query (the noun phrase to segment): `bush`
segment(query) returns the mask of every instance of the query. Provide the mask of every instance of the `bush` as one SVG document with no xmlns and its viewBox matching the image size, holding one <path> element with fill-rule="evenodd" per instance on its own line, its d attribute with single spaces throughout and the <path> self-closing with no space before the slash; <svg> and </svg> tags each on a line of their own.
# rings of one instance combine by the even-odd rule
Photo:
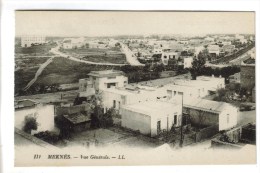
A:
<svg viewBox="0 0 260 173">
<path fill-rule="evenodd" d="M 56 125 L 60 130 L 60 137 L 65 139 L 69 139 L 71 135 L 70 135 L 72 131 L 72 127 L 68 121 L 62 116 L 56 116 L 54 119 Z"/>
<path fill-rule="evenodd" d="M 37 118 L 36 114 L 32 114 L 34 115 L 29 115 L 25 116 L 24 123 L 24 125 L 23 130 L 27 133 L 31 133 L 31 130 L 37 130 L 39 124 L 37 122 Z"/>
<path fill-rule="evenodd" d="M 59 135 L 58 135 L 53 132 L 47 131 L 43 131 L 45 132 L 40 132 L 34 135 L 36 137 L 43 140 L 43 141 L 47 142 L 51 144 L 56 144 L 61 139 Z"/>
<path fill-rule="evenodd" d="M 113 108 L 109 109 L 108 109 L 106 113 L 103 113 L 103 108 L 100 106 L 96 105 L 94 109 L 92 114 L 91 115 L 91 127 L 94 128 L 101 128 L 99 127 L 104 128 L 111 127 L 113 124 L 113 120 L 112 116 L 117 113 L 115 111 Z"/>
</svg>

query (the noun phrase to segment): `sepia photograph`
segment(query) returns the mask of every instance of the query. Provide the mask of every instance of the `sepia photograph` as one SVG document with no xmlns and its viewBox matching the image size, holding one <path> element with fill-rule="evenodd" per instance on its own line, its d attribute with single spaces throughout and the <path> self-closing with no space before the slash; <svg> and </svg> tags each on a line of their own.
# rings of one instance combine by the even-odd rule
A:
<svg viewBox="0 0 260 173">
<path fill-rule="evenodd" d="M 97 11 L 64 11 L 16 10 L 15 15 L 14 74 L 14 165 L 20 167 L 47 166 L 108 166 L 129 165 L 199 165 L 256 164 L 256 97 L 255 60 L 256 56 L 255 23 L 255 11 Z"/>
</svg>

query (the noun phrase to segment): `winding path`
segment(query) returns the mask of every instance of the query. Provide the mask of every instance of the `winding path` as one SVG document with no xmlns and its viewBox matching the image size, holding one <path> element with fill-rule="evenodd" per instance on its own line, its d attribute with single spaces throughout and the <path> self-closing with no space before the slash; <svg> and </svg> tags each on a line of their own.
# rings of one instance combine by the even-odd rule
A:
<svg viewBox="0 0 260 173">
<path fill-rule="evenodd" d="M 56 55 L 61 57 L 70 59 L 71 60 L 87 64 L 99 65 L 114 66 L 124 66 L 128 64 L 123 64 L 107 63 L 101 63 L 89 61 L 84 60 L 76 58 L 76 57 L 71 56 L 59 51 L 60 45 L 59 45 L 56 47 L 51 49 L 50 52 Z"/>
<path fill-rule="evenodd" d="M 126 58 L 129 64 L 133 66 L 144 66 L 144 64 L 140 63 L 137 59 L 137 58 L 134 54 L 128 47 L 128 46 L 123 43 L 120 43 L 121 47 L 121 51 L 126 55 Z"/>
</svg>

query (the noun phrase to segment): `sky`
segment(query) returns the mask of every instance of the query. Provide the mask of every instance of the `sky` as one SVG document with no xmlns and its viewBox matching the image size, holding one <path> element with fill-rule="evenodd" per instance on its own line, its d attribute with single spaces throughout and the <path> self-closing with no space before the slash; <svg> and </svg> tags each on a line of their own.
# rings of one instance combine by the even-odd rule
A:
<svg viewBox="0 0 260 173">
<path fill-rule="evenodd" d="M 211 34 L 255 34 L 255 12 L 136 12 L 122 12 L 94 11 L 17 11 L 15 20 L 16 36 L 27 35 L 61 36 L 87 36 L 91 37 L 96 36 L 134 35 L 166 34 L 200 35 Z"/>
</svg>

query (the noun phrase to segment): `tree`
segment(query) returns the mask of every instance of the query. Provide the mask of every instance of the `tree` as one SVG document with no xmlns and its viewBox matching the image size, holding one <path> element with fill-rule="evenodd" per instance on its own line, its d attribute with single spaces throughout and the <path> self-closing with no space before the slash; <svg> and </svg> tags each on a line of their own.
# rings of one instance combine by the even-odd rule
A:
<svg viewBox="0 0 260 173">
<path fill-rule="evenodd" d="M 203 57 L 197 57 L 199 58 L 195 58 L 192 63 L 192 68 L 190 70 L 191 76 L 192 74 L 192 79 L 196 79 L 197 76 L 201 74 L 201 70 L 202 70 L 206 62 L 205 58 Z"/>
<path fill-rule="evenodd" d="M 25 115 L 24 124 L 23 130 L 27 133 L 31 134 L 31 130 L 37 130 L 39 124 L 37 122 L 37 113 L 33 114 L 30 114 L 26 116 Z"/>
<path fill-rule="evenodd" d="M 196 115 L 192 116 L 190 116 L 191 123 L 192 122 L 193 122 L 195 127 L 199 128 L 198 129 L 198 130 L 202 128 L 203 128 L 205 122 L 207 115 L 206 117 L 206 112 L 201 110 L 196 110 Z"/>
<path fill-rule="evenodd" d="M 111 109 L 108 109 L 106 113 L 101 117 L 101 122 L 100 120 L 101 124 L 101 127 L 105 128 L 110 127 L 113 125 L 113 118 L 111 117 L 116 116 L 116 112 L 114 108 L 109 108 Z"/>
<path fill-rule="evenodd" d="M 228 91 L 226 89 L 222 88 L 220 89 L 219 90 L 218 88 L 217 93 L 213 100 L 216 101 L 225 101 L 223 102 L 228 101 L 226 99 L 227 93 Z"/>
<path fill-rule="evenodd" d="M 93 108 L 93 112 L 91 114 L 91 128 L 99 128 L 101 127 L 101 123 L 100 120 L 103 115 L 104 115 L 102 107 L 98 105 L 94 105 L 96 106 Z"/>
<path fill-rule="evenodd" d="M 55 123 L 60 130 L 60 137 L 63 138 L 68 139 L 70 138 L 70 134 L 72 131 L 72 127 L 70 123 L 62 116 L 56 116 L 54 119 Z"/>
</svg>

